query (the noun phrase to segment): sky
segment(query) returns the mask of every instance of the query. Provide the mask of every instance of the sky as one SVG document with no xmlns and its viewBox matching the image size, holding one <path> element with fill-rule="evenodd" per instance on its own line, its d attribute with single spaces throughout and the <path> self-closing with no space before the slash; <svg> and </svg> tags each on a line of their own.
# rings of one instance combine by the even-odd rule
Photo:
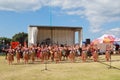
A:
<svg viewBox="0 0 120 80">
<path fill-rule="evenodd" d="M 13 35 L 20 32 L 28 32 L 28 29 L 29 25 L 37 25 L 64 26 L 82 27 L 83 29 L 83 40 L 91 38 L 90 39 L 92 40 L 97 38 L 103 35 L 104 34 L 110 34 L 114 35 L 119 38 L 120 38 L 120 0 L 0 0 L 0 37 L 5 37 L 12 38 Z"/>
</svg>

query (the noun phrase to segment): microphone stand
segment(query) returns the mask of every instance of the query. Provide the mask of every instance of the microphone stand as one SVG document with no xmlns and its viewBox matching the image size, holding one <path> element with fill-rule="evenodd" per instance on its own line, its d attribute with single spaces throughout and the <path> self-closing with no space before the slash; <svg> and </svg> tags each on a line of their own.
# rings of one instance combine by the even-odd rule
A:
<svg viewBox="0 0 120 80">
<path fill-rule="evenodd" d="M 47 60 L 45 60 L 44 65 L 44 69 L 40 71 L 48 71 L 47 64 Z"/>
</svg>

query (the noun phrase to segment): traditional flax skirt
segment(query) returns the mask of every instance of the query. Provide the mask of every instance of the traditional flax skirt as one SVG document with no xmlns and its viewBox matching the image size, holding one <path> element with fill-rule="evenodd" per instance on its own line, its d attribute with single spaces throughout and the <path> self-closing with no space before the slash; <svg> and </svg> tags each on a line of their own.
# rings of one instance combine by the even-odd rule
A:
<svg viewBox="0 0 120 80">
<path fill-rule="evenodd" d="M 8 53 L 7 56 L 7 60 L 10 62 L 14 61 L 14 55 L 10 53 Z"/>
</svg>

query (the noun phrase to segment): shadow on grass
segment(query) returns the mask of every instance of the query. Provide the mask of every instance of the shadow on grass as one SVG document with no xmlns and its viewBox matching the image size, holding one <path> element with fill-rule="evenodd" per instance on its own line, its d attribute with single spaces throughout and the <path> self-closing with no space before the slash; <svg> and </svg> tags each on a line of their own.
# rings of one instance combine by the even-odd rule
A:
<svg viewBox="0 0 120 80">
<path fill-rule="evenodd" d="M 111 61 L 110 64 L 105 63 L 100 61 L 98 61 L 98 63 L 108 66 L 108 69 L 115 69 L 120 70 L 120 68 L 116 67 L 111 65 Z"/>
</svg>

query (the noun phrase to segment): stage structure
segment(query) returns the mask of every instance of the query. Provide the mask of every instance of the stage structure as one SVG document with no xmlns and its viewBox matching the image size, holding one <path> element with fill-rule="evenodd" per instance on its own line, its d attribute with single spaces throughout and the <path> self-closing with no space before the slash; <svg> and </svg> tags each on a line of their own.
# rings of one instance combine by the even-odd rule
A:
<svg viewBox="0 0 120 80">
<path fill-rule="evenodd" d="M 28 45 L 30 46 L 31 44 L 35 44 L 35 45 L 39 43 L 40 44 L 63 44 L 72 45 L 76 43 L 80 44 L 81 46 L 82 44 L 82 27 L 76 27 L 60 26 L 42 26 L 30 25 L 28 28 Z"/>
</svg>

